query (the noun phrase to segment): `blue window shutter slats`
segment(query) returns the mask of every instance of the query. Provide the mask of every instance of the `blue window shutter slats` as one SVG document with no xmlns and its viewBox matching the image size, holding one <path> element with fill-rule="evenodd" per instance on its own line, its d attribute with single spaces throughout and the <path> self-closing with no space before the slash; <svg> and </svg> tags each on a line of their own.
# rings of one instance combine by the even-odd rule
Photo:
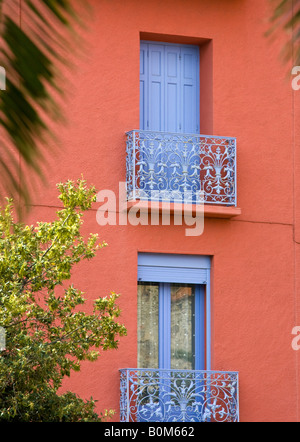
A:
<svg viewBox="0 0 300 442">
<path fill-rule="evenodd" d="M 140 52 L 140 130 L 147 130 L 147 120 L 148 116 L 147 107 L 148 97 L 147 99 L 148 91 L 148 71 L 147 52 L 148 48 L 146 44 L 141 43 Z"/>
<path fill-rule="evenodd" d="M 164 111 L 165 105 L 164 101 L 165 93 L 165 84 L 164 47 L 163 45 L 155 45 L 149 44 L 149 91 L 149 127 L 146 129 L 157 131 L 164 131 Z"/>
<path fill-rule="evenodd" d="M 182 268 L 209 269 L 211 268 L 211 259 L 209 256 L 193 255 L 170 254 L 158 253 L 139 253 L 138 258 L 138 265 L 159 266 L 157 267 L 164 266 L 169 267 Z"/>
<path fill-rule="evenodd" d="M 153 282 L 185 283 L 196 284 L 206 284 L 207 280 L 207 269 L 190 269 L 186 268 L 166 267 L 139 266 L 138 273 L 138 281 Z"/>
<path fill-rule="evenodd" d="M 205 256 L 185 255 L 162 254 L 150 253 L 140 253 L 138 259 L 138 281 L 161 282 L 166 282 L 200 284 L 206 284 L 208 280 L 208 275 L 211 264 L 210 257 Z"/>
<path fill-rule="evenodd" d="M 199 83 L 200 79 L 199 66 L 199 48 L 195 47 L 187 47 L 185 46 L 181 48 L 181 104 L 182 102 L 181 111 L 181 118 L 183 125 L 183 133 L 199 133 L 200 107 L 199 102 L 200 98 Z"/>
<path fill-rule="evenodd" d="M 182 128 L 181 122 L 180 111 L 180 92 L 181 88 L 180 67 L 180 48 L 176 46 L 166 46 L 165 49 L 165 128 L 164 130 L 168 132 L 180 132 Z"/>
<path fill-rule="evenodd" d="M 140 81 L 141 85 L 140 112 L 140 130 L 147 130 L 183 133 L 200 133 L 200 91 L 199 48 L 196 46 L 149 42 L 141 42 L 141 68 Z"/>
</svg>

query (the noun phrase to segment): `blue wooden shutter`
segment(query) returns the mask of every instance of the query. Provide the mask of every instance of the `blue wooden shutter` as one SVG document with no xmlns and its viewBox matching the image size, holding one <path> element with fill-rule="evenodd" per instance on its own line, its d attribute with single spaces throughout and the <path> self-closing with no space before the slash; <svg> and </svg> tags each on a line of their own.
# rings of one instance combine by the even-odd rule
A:
<svg viewBox="0 0 300 442">
<path fill-rule="evenodd" d="M 199 101 L 200 103 L 199 78 L 200 75 L 199 70 L 199 48 L 183 46 L 181 49 L 181 110 L 182 132 L 185 133 L 199 133 L 200 108 Z"/>
<path fill-rule="evenodd" d="M 148 45 L 144 43 L 141 43 L 140 50 L 140 130 L 147 130 L 147 119 L 148 117 L 147 112 L 148 92 L 148 62 L 147 57 Z"/>
<path fill-rule="evenodd" d="M 199 68 L 199 48 L 196 46 L 141 42 L 140 83 L 140 130 L 146 130 L 161 131 L 181 133 L 199 133 L 200 129 L 199 125 L 200 93 L 199 83 L 200 79 Z"/>
<path fill-rule="evenodd" d="M 165 84 L 164 47 L 163 45 L 149 44 L 149 94 L 148 101 L 149 115 L 147 129 L 155 131 L 165 131 L 165 126 L 164 112 L 165 106 L 164 100 L 165 94 Z"/>
<path fill-rule="evenodd" d="M 180 47 L 171 45 L 167 45 L 165 48 L 165 76 L 164 80 L 165 84 L 165 120 L 164 131 L 169 132 L 180 132 L 182 127 L 181 123 L 180 106 L 181 77 L 180 72 Z"/>
</svg>

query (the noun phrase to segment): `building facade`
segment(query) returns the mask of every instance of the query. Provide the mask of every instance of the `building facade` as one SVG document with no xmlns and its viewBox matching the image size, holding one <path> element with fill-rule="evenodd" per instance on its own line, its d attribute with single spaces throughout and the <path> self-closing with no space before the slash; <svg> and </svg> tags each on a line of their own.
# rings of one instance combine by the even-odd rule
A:
<svg viewBox="0 0 300 442">
<path fill-rule="evenodd" d="M 121 339 L 118 350 L 103 353 L 96 363 L 83 363 L 82 370 L 66 381 L 65 388 L 75 390 L 81 397 L 98 399 L 98 410 L 115 409 L 115 421 L 193 420 L 296 421 L 300 418 L 298 353 L 292 346 L 292 331 L 298 320 L 299 221 L 297 163 L 299 99 L 285 73 L 292 68 L 279 61 L 280 46 L 284 39 L 274 44 L 265 36 L 271 11 L 268 0 L 138 0 L 93 0 L 88 29 L 82 31 L 85 55 L 76 58 L 76 70 L 68 74 L 66 112 L 68 124 L 60 129 L 61 150 L 49 158 L 48 188 L 41 187 L 36 194 L 30 218 L 38 220 L 51 219 L 58 204 L 55 189 L 56 182 L 83 177 L 99 190 L 98 201 L 85 217 L 84 231 L 98 233 L 108 244 L 92 262 L 80 264 L 73 277 L 74 283 L 87 294 L 89 301 L 114 291 L 121 294 L 118 303 L 122 311 L 121 320 L 127 328 L 127 336 Z"/>
</svg>

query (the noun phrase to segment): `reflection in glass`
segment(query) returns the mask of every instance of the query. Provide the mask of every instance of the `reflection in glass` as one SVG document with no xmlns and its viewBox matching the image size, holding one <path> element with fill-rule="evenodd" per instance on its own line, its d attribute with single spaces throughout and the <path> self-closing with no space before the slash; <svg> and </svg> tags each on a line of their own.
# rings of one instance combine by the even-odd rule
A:
<svg viewBox="0 0 300 442">
<path fill-rule="evenodd" d="M 158 327 L 159 315 L 158 311 L 159 307 L 159 283 L 139 282 L 138 285 L 138 368 L 158 368 Z"/>
<path fill-rule="evenodd" d="M 194 326 L 195 322 L 195 289 L 193 285 L 181 284 L 171 284 L 171 369 L 180 369 L 195 370 L 195 357 L 194 340 L 195 330 Z"/>
</svg>

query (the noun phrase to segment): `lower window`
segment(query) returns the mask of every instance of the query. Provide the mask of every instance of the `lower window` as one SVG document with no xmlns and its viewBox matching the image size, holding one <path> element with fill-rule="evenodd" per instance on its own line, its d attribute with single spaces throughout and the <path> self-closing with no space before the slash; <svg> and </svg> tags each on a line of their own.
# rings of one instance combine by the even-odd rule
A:
<svg viewBox="0 0 300 442">
<path fill-rule="evenodd" d="M 204 369 L 204 292 L 202 286 L 190 284 L 161 283 L 139 282 L 138 287 L 138 368 L 164 368 L 194 370 L 199 369 Z"/>
<path fill-rule="evenodd" d="M 206 336 L 205 329 L 206 307 L 205 302 L 206 286 L 204 278 L 203 269 L 189 267 L 189 264 L 194 265 L 195 260 L 191 263 L 191 257 L 186 258 L 181 255 L 171 255 L 139 254 L 138 308 L 138 368 L 152 368 L 182 370 L 205 370 Z M 202 261 L 197 261 L 199 266 L 203 265 Z"/>
</svg>

